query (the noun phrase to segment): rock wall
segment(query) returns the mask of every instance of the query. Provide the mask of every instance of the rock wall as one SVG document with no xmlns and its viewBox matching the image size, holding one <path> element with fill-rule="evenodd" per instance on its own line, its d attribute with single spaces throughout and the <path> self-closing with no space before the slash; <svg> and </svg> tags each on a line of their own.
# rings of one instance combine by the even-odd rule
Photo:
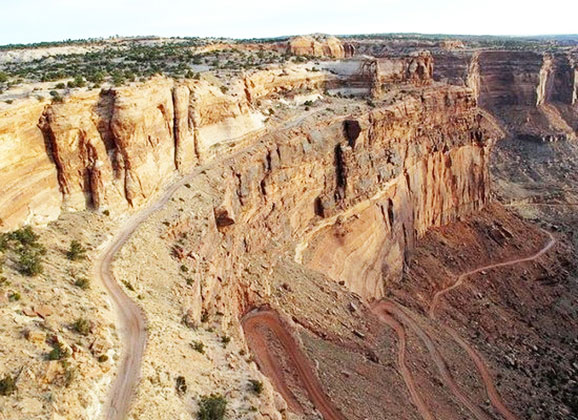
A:
<svg viewBox="0 0 578 420">
<path fill-rule="evenodd" d="M 575 139 L 578 132 L 578 109 L 576 105 L 576 88 L 578 67 L 574 55 L 570 52 L 542 53 L 544 52 L 505 50 L 475 50 L 471 51 L 434 51 L 434 58 L 436 63 L 434 79 L 452 84 L 469 86 L 473 91 L 481 106 L 487 109 L 500 119 L 505 127 L 512 135 L 539 140 L 564 139 Z"/>
<path fill-rule="evenodd" d="M 298 36 L 289 40 L 287 44 L 287 52 L 297 55 L 305 55 L 319 57 L 327 57 L 340 59 L 353 56 L 354 54 L 354 48 L 352 44 L 344 42 L 333 36 L 319 36 L 315 37 L 311 36 Z"/>
<path fill-rule="evenodd" d="M 273 261 L 289 255 L 296 261 L 337 281 L 342 281 L 354 291 L 369 299 L 382 297 L 386 288 L 382 275 L 389 281 L 398 280 L 404 265 L 404 255 L 412 249 L 415 239 L 428 228 L 455 220 L 484 205 L 489 198 L 487 155 L 495 137 L 478 111 L 470 91 L 463 88 L 424 89 L 418 97 L 409 97 L 391 106 L 348 117 L 314 122 L 266 136 L 258 145 L 206 173 L 214 191 L 213 206 L 207 216 L 186 217 L 173 223 L 172 234 L 175 238 L 187 237 L 179 252 L 184 262 L 193 265 L 193 280 L 205 284 L 199 291 L 204 310 L 238 313 L 255 302 L 266 288 L 257 287 L 249 282 L 246 270 L 264 253 L 263 261 Z M 198 223 L 209 218 L 211 223 Z"/>
<path fill-rule="evenodd" d="M 60 102 L 46 103 L 30 100 L 3 108 L 0 112 L 0 186 L 0 230 L 9 230 L 25 223 L 44 223 L 57 218 L 62 210 L 107 209 L 118 212 L 140 206 L 166 183 L 178 170 L 187 171 L 200 162 L 212 158 L 212 145 L 240 137 L 263 127 L 263 117 L 251 107 L 241 84 L 236 96 L 224 94 L 217 86 L 205 81 L 175 81 L 159 77 L 141 84 L 116 88 L 72 93 Z"/>
<path fill-rule="evenodd" d="M 43 222 L 54 219 L 59 215 L 62 198 L 59 190 L 56 167 L 50 158 L 51 154 L 47 150 L 50 146 L 46 143 L 42 132 L 37 125 L 45 106 L 35 100 L 28 100 L 0 110 L 0 231 L 7 230 L 22 223 Z"/>
</svg>

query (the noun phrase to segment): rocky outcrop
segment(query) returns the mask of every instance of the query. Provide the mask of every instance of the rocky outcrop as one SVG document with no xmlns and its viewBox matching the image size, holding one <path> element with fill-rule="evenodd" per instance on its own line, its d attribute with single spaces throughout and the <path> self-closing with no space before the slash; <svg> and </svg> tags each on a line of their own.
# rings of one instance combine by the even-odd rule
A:
<svg viewBox="0 0 578 420">
<path fill-rule="evenodd" d="M 450 83 L 471 87 L 480 105 L 495 114 L 510 133 L 523 138 L 540 139 L 547 141 L 554 139 L 572 139 L 576 137 L 578 126 L 578 110 L 575 105 L 577 67 L 575 57 L 569 52 L 546 53 L 531 51 L 495 50 L 477 50 L 472 51 L 435 52 L 436 67 L 434 79 Z"/>
<path fill-rule="evenodd" d="M 213 145 L 239 138 L 263 127 L 263 116 L 252 108 L 243 88 L 243 83 L 238 83 L 238 91 L 227 95 L 217 86 L 203 80 L 176 81 L 158 77 L 147 82 L 132 86 L 72 93 L 59 102 L 48 104 L 32 100 L 5 107 L 0 113 L 0 130 L 2 153 L 0 157 L 0 182 L 4 187 L 0 192 L 0 229 L 8 230 L 24 223 L 43 223 L 57 218 L 61 210 L 107 209 L 115 211 L 124 211 L 132 207 L 139 207 L 173 176 L 177 170 L 187 171 L 200 162 L 211 158 Z"/>
<path fill-rule="evenodd" d="M 287 44 L 287 51 L 292 54 L 299 55 L 304 55 L 318 57 L 323 57 L 336 58 L 340 59 L 353 56 L 355 51 L 352 44 L 344 42 L 333 36 L 298 36 L 289 40 Z"/>
<path fill-rule="evenodd" d="M 0 231 L 6 230 L 24 223 L 43 222 L 54 219 L 59 215 L 62 198 L 58 185 L 57 171 L 52 159 L 52 152 L 37 124 L 44 110 L 45 105 L 35 100 L 27 100 L 0 110 Z"/>
<path fill-rule="evenodd" d="M 295 261 L 321 273 L 369 299 L 382 297 L 389 281 L 397 281 L 403 269 L 406 254 L 411 251 L 416 238 L 429 228 L 455 220 L 484 205 L 489 198 L 487 155 L 495 137 L 479 114 L 470 91 L 463 88 L 431 88 L 412 98 L 406 98 L 391 106 L 348 117 L 310 123 L 267 136 L 257 145 L 212 169 L 207 175 L 215 192 L 214 207 L 206 215 L 214 221 L 200 228 L 190 217 L 175 223 L 174 237 L 179 238 L 186 232 L 196 232 L 191 244 L 207 244 L 201 248 L 179 251 L 186 261 L 194 264 L 194 279 L 207 284 L 202 299 L 205 310 L 238 313 L 255 302 L 257 288 L 248 283 L 239 262 L 262 253 L 274 254 L 276 249 L 295 248 Z M 240 273 L 231 288 L 222 288 L 232 273 Z"/>
</svg>

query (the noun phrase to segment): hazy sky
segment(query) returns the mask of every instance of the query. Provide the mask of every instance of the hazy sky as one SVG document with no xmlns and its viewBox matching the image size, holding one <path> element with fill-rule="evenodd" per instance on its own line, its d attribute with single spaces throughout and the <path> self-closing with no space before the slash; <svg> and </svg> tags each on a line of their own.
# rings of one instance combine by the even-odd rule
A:
<svg viewBox="0 0 578 420">
<path fill-rule="evenodd" d="M 318 32 L 336 34 L 406 32 L 467 34 L 495 34 L 514 35 L 577 33 L 578 0 L 474 0 L 347 0 L 241 0 L 237 1 L 197 0 L 0 0 L 0 44 L 17 43 L 124 35 L 260 37 L 300 34 Z"/>
</svg>

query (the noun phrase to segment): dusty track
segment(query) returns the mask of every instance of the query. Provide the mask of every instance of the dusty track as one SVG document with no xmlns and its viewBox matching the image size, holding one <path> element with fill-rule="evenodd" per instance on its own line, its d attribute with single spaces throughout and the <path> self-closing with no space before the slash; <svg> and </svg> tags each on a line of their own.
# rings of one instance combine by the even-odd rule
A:
<svg viewBox="0 0 578 420">
<path fill-rule="evenodd" d="M 385 299 L 375 304 L 373 310 L 379 312 L 384 311 L 395 317 L 415 333 L 425 345 L 437 368 L 445 384 L 461 403 L 465 407 L 479 420 L 488 420 L 489 416 L 484 412 L 463 393 L 453 378 L 449 370 L 445 361 L 437 349 L 435 344 L 426 331 L 419 326 L 413 314 L 396 303 L 387 299 Z"/>
<path fill-rule="evenodd" d="M 196 172 L 168 186 L 164 193 L 151 205 L 128 219 L 121 229 L 112 239 L 104 249 L 95 264 L 96 275 L 103 283 L 111 297 L 118 316 L 118 325 L 122 337 L 123 353 L 104 411 L 106 420 L 124 420 L 127 416 L 139 376 L 142 359 L 146 343 L 146 318 L 139 306 L 126 294 L 115 279 L 111 267 L 114 257 L 135 230 L 152 214 L 164 206 L 175 191 L 195 176 Z"/>
<path fill-rule="evenodd" d="M 534 254 L 528 257 L 514 259 L 503 262 L 480 267 L 465 273 L 460 274 L 455 282 L 451 285 L 435 293 L 429 308 L 429 315 L 431 318 L 435 318 L 435 311 L 439 303 L 440 298 L 454 289 L 462 285 L 464 281 L 468 276 L 495 268 L 504 267 L 534 260 L 538 258 L 550 249 L 554 245 L 556 241 L 552 234 L 548 232 L 546 232 L 549 237 L 549 240 L 544 247 Z"/>
<path fill-rule="evenodd" d="M 457 332 L 448 326 L 444 326 L 447 332 L 457 344 L 465 350 L 474 363 L 480 375 L 490 401 L 494 407 L 505 419 L 510 420 L 516 419 L 515 415 L 511 413 L 502 400 L 494 384 L 490 373 L 481 355 L 472 347 L 467 342 L 461 338 Z M 435 310 L 439 303 L 439 299 L 447 293 L 463 284 L 466 277 L 477 273 L 495 268 L 508 266 L 535 260 L 545 253 L 555 244 L 556 240 L 550 232 L 546 232 L 549 237 L 548 242 L 536 253 L 528 257 L 514 259 L 499 263 L 483 266 L 459 275 L 455 283 L 446 288 L 439 291 L 434 295 L 428 312 L 431 319 L 435 318 Z"/>
<path fill-rule="evenodd" d="M 399 339 L 398 360 L 399 369 L 413 401 L 418 411 L 424 420 L 434 420 L 435 418 L 431 413 L 423 400 L 417 390 L 414 379 L 406 364 L 405 358 L 406 354 L 406 335 L 404 326 L 392 317 L 384 306 L 379 303 L 372 308 L 374 313 L 379 317 L 379 319 L 391 327 L 396 333 Z"/>
<path fill-rule="evenodd" d="M 274 361 L 275 356 L 270 352 L 266 338 L 263 333 L 263 329 L 269 330 L 276 337 L 290 361 L 313 404 L 322 415 L 325 420 L 345 420 L 344 416 L 338 411 L 324 391 L 310 363 L 289 331 L 285 327 L 277 314 L 270 310 L 250 312 L 242 320 L 242 325 L 250 347 L 257 360 L 260 368 L 266 376 L 272 380 L 278 392 L 282 394 L 290 407 L 299 413 L 303 411 L 284 379 L 284 375 L 278 364 Z"/>
</svg>

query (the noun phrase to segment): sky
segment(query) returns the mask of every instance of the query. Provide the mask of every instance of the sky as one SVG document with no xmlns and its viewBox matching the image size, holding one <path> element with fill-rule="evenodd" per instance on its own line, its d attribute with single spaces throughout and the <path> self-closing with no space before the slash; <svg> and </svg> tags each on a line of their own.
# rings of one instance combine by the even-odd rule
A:
<svg viewBox="0 0 578 420">
<path fill-rule="evenodd" d="M 256 0 L 223 1 L 213 0 L 0 0 L 0 44 L 21 43 L 115 36 L 155 35 L 164 36 L 207 36 L 240 38 L 269 37 L 312 33 L 345 34 L 407 32 L 461 34 L 522 35 L 577 33 L 578 0 L 478 0 L 474 1 L 464 0 Z"/>
</svg>

